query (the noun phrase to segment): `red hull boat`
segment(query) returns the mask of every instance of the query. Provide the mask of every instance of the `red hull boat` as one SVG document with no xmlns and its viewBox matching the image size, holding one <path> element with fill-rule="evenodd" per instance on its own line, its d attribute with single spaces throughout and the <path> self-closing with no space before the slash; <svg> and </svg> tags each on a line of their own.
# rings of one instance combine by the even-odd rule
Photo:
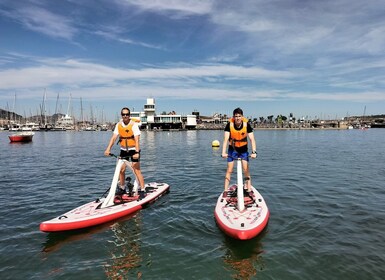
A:
<svg viewBox="0 0 385 280">
<path fill-rule="evenodd" d="M 18 133 L 12 134 L 8 136 L 10 140 L 10 142 L 31 142 L 34 134 L 33 132 L 22 132 Z"/>
</svg>

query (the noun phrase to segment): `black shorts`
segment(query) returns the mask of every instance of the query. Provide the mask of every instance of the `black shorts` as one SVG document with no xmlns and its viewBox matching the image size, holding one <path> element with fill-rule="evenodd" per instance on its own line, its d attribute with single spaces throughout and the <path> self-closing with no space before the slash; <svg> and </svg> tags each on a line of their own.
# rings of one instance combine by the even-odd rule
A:
<svg viewBox="0 0 385 280">
<path fill-rule="evenodd" d="M 140 155 L 139 153 L 139 158 L 135 159 L 132 156 L 136 154 L 136 151 L 135 150 L 131 150 L 125 151 L 127 150 L 121 150 L 120 153 L 120 157 L 127 159 L 127 160 L 131 160 L 133 162 L 139 162 L 140 160 Z"/>
</svg>

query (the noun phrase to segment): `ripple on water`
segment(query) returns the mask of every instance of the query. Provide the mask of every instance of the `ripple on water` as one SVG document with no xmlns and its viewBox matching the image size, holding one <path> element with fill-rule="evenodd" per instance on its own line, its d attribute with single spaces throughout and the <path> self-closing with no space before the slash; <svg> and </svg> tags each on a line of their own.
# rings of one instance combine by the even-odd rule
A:
<svg viewBox="0 0 385 280">
<path fill-rule="evenodd" d="M 385 212 L 383 208 L 385 184 L 383 178 L 385 167 L 381 164 L 385 155 L 384 130 L 352 131 L 259 131 L 255 133 L 258 146 L 258 160 L 249 161 L 253 184 L 265 198 L 271 214 L 268 226 L 261 236 L 243 243 L 227 237 L 216 225 L 213 212 L 215 203 L 223 188 L 226 161 L 220 157 L 221 150 L 210 147 L 213 139 L 222 139 L 223 131 L 201 131 L 169 133 L 143 132 L 142 137 L 142 170 L 147 182 L 155 181 L 168 183 L 171 188 L 169 194 L 134 215 L 106 225 L 76 232 L 60 234 L 43 234 L 38 230 L 39 223 L 99 197 L 111 185 L 116 159 L 102 156 L 112 132 L 85 133 L 37 133 L 31 145 L 10 145 L 0 137 L 2 164 L 4 172 L 0 173 L 2 185 L 0 214 L 2 224 L 0 254 L 8 258 L 0 258 L 0 273 L 12 279 L 123 278 L 163 279 L 190 278 L 240 279 L 381 279 L 384 273 L 384 229 Z"/>
</svg>

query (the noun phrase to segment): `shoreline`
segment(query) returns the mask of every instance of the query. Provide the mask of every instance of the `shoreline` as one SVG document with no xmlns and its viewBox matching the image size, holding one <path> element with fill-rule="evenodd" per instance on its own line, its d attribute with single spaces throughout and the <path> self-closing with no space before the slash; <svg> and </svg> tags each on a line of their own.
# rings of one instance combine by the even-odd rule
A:
<svg viewBox="0 0 385 280">
<path fill-rule="evenodd" d="M 351 130 L 347 128 L 340 128 L 328 127 L 320 128 L 322 127 L 314 128 L 277 128 L 259 127 L 255 127 L 253 128 L 254 132 L 256 130 Z M 197 128 L 193 130 L 224 130 L 224 126 L 223 128 Z"/>
<path fill-rule="evenodd" d="M 273 128 L 265 127 L 254 127 L 253 129 L 254 131 L 263 130 L 275 130 L 279 131 L 290 130 L 341 130 L 368 130 L 368 128 L 357 128 L 351 129 L 345 128 L 325 127 L 299 128 L 285 128 L 271 127 Z M 223 131 L 225 127 L 199 127 L 201 128 L 189 129 L 156 129 L 158 130 L 150 129 L 141 129 L 141 131 L 166 132 L 170 132 L 191 131 L 199 131 L 212 130 L 212 131 L 216 130 Z M 95 130 L 91 131 L 83 130 L 84 131 L 73 129 L 69 129 L 67 130 L 63 130 L 59 132 L 90 132 L 109 131 L 113 131 L 111 130 Z M 56 132 L 58 131 L 50 130 L 37 130 L 33 132 Z M 0 130 L 0 134 L 2 132 L 9 132 L 9 130 Z"/>
</svg>

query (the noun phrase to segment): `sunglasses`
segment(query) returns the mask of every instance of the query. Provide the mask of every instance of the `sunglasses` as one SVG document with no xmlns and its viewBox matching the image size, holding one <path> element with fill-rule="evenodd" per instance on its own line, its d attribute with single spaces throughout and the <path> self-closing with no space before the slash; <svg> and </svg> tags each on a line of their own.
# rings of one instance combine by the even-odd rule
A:
<svg viewBox="0 0 385 280">
<path fill-rule="evenodd" d="M 130 116 L 130 114 L 126 114 L 122 113 L 121 116 Z"/>
</svg>

